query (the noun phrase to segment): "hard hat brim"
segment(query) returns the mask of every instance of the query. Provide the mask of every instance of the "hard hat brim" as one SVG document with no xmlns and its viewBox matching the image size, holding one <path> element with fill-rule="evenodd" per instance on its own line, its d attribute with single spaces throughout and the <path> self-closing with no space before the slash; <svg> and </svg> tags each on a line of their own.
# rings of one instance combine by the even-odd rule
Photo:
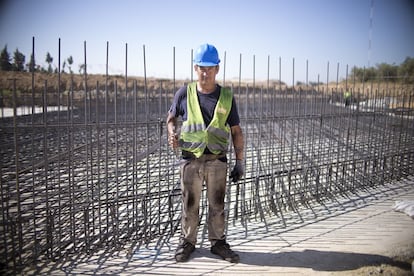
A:
<svg viewBox="0 0 414 276">
<path fill-rule="evenodd" d="M 207 62 L 195 62 L 195 64 L 199 66 L 210 67 L 217 66 L 218 64 L 219 63 Z"/>
</svg>

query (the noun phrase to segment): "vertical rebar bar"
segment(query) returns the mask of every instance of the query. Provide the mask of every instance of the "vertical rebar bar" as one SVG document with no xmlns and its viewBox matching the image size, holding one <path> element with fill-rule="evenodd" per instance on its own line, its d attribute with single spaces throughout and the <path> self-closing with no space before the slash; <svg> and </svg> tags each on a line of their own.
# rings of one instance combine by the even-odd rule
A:
<svg viewBox="0 0 414 276">
<path fill-rule="evenodd" d="M 34 123 L 34 119 L 35 113 L 34 115 L 35 97 L 35 41 L 35 37 L 32 37 L 32 50 L 30 66 L 31 74 L 31 105 L 30 126 L 33 127 Z M 32 203 L 34 207 L 36 203 L 36 192 L 35 185 L 36 187 L 35 174 L 35 157 L 34 159 L 36 148 L 35 150 L 34 135 L 32 135 L 30 139 L 31 147 L 31 173 Z M 39 254 L 38 247 L 37 219 L 36 208 L 33 207 L 33 214 L 32 212 L 33 220 L 33 238 L 34 242 L 33 251 L 33 263 L 37 260 Z"/>
<path fill-rule="evenodd" d="M 146 170 L 147 176 L 145 182 L 145 193 L 143 198 L 144 202 L 144 211 L 143 215 L 145 220 L 145 224 L 144 228 L 145 234 L 145 239 L 149 240 L 152 236 L 151 229 L 151 203 L 147 197 L 150 193 L 150 173 L 149 175 L 150 167 L 150 161 L 149 156 L 147 156 L 145 166 L 146 164 Z M 148 122 L 149 118 L 149 109 L 148 88 L 147 84 L 146 63 L 146 58 L 145 45 L 143 45 L 143 59 L 144 81 L 144 95 L 145 117 L 145 122 Z M 150 136 L 148 125 L 146 126 L 145 141 L 146 145 L 145 149 L 148 154 L 149 150 Z"/>
<path fill-rule="evenodd" d="M 225 87 L 226 83 L 226 51 L 224 51 L 223 64 L 223 82 L 222 86 Z"/>
<path fill-rule="evenodd" d="M 101 139 L 100 104 L 100 90 L 99 81 L 96 81 L 96 101 L 95 105 L 96 119 L 96 139 L 97 147 L 96 160 L 97 158 L 96 166 L 96 170 L 97 174 L 96 179 L 96 195 L 97 199 L 93 198 L 94 203 L 96 200 L 97 208 L 97 218 L 93 219 L 98 221 L 97 229 L 98 235 L 98 239 L 101 243 L 103 238 L 102 227 L 102 190 L 101 188 L 102 184 L 101 173 L 102 175 L 101 168 Z M 94 208 L 91 209 L 94 210 Z"/>
<path fill-rule="evenodd" d="M 15 267 L 22 264 L 22 255 L 23 243 L 22 222 L 21 195 L 20 188 L 19 175 L 20 161 L 18 137 L 17 116 L 17 108 L 16 104 L 17 100 L 17 96 L 16 79 L 12 79 L 13 85 L 13 120 L 14 146 L 15 158 L 14 162 L 15 170 L 15 186 L 16 192 L 15 192 L 17 212 L 16 217 L 11 220 L 15 224 L 15 228 L 17 232 L 18 241 L 17 248 L 17 252 L 13 251 L 13 255 L 15 255 L 15 260 L 13 260 Z"/>
<path fill-rule="evenodd" d="M 112 192 L 112 198 L 114 199 L 114 203 L 110 204 L 112 208 L 112 225 L 113 229 L 114 241 L 113 239 L 114 244 L 118 244 L 120 236 L 120 223 L 119 219 L 120 219 L 119 213 L 120 207 L 121 202 L 119 201 L 120 197 L 120 178 L 119 169 L 120 171 L 119 164 L 120 159 L 119 156 L 119 135 L 118 112 L 118 84 L 116 79 L 114 85 L 114 130 L 115 138 L 114 136 L 115 150 L 115 185 L 116 185 L 114 194 Z"/>
<path fill-rule="evenodd" d="M 61 173 L 61 157 L 62 153 L 61 144 L 61 91 L 61 40 L 59 37 L 58 42 L 58 76 L 57 95 L 58 99 L 57 128 L 57 134 L 58 148 L 57 154 L 58 158 L 57 163 L 57 171 Z M 61 224 L 62 226 L 61 215 L 62 217 L 61 210 L 62 210 L 61 205 L 62 198 L 61 197 L 62 192 L 61 183 L 61 174 L 59 173 L 57 174 L 58 190 L 58 202 L 57 206 L 58 206 L 57 214 L 58 222 L 57 220 L 58 228 L 57 239 L 58 243 L 58 247 L 61 248 L 62 246 L 61 242 L 62 240 L 62 231 Z M 57 254 L 60 254 L 60 251 L 57 251 Z"/>
<path fill-rule="evenodd" d="M 104 160 L 105 166 L 104 164 L 105 170 L 104 178 L 105 186 L 104 184 L 105 196 L 105 206 L 106 206 L 104 215 L 106 223 L 105 230 L 104 234 L 106 238 L 104 239 L 108 239 L 109 232 L 110 226 L 110 211 L 111 205 L 109 201 L 110 194 L 109 193 L 109 173 L 108 175 L 109 167 L 109 109 L 109 76 L 108 72 L 109 64 L 109 43 L 107 40 L 106 46 L 106 50 L 105 73 L 105 94 L 104 113 L 105 135 L 104 139 L 105 155 Z"/>
</svg>

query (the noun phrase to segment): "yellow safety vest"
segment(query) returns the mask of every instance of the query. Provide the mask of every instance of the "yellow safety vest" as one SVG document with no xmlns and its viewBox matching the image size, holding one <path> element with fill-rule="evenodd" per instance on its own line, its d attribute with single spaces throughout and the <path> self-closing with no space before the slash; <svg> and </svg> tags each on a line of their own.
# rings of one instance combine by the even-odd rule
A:
<svg viewBox="0 0 414 276">
<path fill-rule="evenodd" d="M 226 153 L 228 149 L 230 128 L 226 123 L 228 117 L 231 109 L 233 96 L 231 91 L 222 87 L 218 101 L 216 105 L 213 117 L 209 125 L 206 127 L 202 114 L 197 95 L 196 81 L 187 85 L 187 120 L 183 122 L 180 137 L 180 145 L 183 150 L 193 153 L 198 158 L 202 156 L 206 147 L 214 154 L 219 154 Z"/>
</svg>

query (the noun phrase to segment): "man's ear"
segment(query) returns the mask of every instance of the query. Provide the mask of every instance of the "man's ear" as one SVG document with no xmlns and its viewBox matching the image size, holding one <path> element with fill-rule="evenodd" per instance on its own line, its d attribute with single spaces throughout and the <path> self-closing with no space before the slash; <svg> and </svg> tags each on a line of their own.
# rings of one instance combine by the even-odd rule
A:
<svg viewBox="0 0 414 276">
<path fill-rule="evenodd" d="M 197 71 L 198 67 L 199 66 L 195 64 L 194 67 L 194 71 Z"/>
<path fill-rule="evenodd" d="M 220 68 L 218 64 L 216 67 L 216 75 L 218 73 Z"/>
</svg>

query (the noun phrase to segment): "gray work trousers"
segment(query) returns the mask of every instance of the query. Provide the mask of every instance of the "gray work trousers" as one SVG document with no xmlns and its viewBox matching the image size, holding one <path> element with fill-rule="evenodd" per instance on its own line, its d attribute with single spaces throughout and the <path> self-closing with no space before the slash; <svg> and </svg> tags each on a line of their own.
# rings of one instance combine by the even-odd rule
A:
<svg viewBox="0 0 414 276">
<path fill-rule="evenodd" d="M 208 216 L 207 220 L 208 226 L 208 238 L 212 245 L 218 240 L 224 240 L 225 236 L 224 232 L 225 228 L 224 197 L 225 199 L 227 171 L 227 163 L 219 160 L 215 156 L 206 154 L 200 157 L 182 161 L 180 173 L 181 179 L 182 205 L 181 231 L 181 238 L 195 245 L 197 241 L 197 235 L 199 223 L 199 212 L 200 200 L 203 184 L 204 182 L 207 188 L 208 210 Z"/>
</svg>

